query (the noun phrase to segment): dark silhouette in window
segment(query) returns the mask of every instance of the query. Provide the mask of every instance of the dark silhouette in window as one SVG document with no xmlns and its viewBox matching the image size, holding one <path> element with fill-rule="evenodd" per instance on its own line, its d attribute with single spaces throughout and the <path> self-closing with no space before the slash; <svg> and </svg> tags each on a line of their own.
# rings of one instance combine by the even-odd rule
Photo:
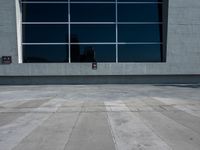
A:
<svg viewBox="0 0 200 150">
<path fill-rule="evenodd" d="M 91 46 L 87 46 L 89 47 L 85 47 L 84 52 L 83 58 L 83 62 L 96 62 L 95 53 L 95 51 L 93 47 Z"/>
<path fill-rule="evenodd" d="M 72 34 L 71 37 L 71 43 L 76 43 L 78 44 L 71 44 L 71 61 L 74 62 L 80 62 L 80 48 L 79 43 L 78 45 L 79 41 L 78 36 L 76 34 Z"/>
</svg>

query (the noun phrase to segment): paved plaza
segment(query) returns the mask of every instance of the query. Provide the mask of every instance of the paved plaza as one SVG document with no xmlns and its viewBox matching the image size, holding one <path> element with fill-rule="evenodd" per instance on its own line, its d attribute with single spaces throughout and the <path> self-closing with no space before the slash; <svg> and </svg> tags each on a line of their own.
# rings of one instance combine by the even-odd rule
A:
<svg viewBox="0 0 200 150">
<path fill-rule="evenodd" d="M 200 150 L 200 85 L 39 85 L 37 86 L 0 86 L 0 150 Z"/>
</svg>

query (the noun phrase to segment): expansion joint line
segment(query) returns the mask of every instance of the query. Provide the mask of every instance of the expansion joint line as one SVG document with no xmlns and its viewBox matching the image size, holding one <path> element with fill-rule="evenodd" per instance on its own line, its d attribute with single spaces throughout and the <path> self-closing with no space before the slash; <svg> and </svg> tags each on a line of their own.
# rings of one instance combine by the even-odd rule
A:
<svg viewBox="0 0 200 150">
<path fill-rule="evenodd" d="M 150 131 L 151 129 L 152 133 L 153 133 L 163 142 L 171 149 L 169 150 L 174 150 L 161 136 L 155 132 L 153 128 L 147 123 L 146 122 L 144 119 L 145 118 L 140 117 L 137 118 L 142 122 L 143 122 L 144 125 L 149 128 Z M 138 114 L 139 117 L 140 115 L 141 112 L 135 112 Z M 125 104 L 128 108 L 130 111 L 130 107 L 129 109 L 130 105 L 129 107 L 127 104 Z M 131 115 L 133 113 L 131 110 Z"/>
<path fill-rule="evenodd" d="M 115 149 L 115 150 L 119 150 L 117 144 L 115 137 L 114 132 L 112 128 L 110 120 L 108 115 L 109 111 L 106 111 L 106 116 L 108 124 L 112 137 L 114 143 Z M 111 112 L 110 111 L 110 113 L 111 113 Z"/>
<path fill-rule="evenodd" d="M 72 136 L 74 130 L 80 117 L 83 107 L 83 105 L 82 103 L 81 109 L 78 114 L 77 119 L 76 119 L 74 124 L 70 132 L 69 137 L 64 147 L 64 150 L 67 150 L 67 147 L 69 143 Z"/>
</svg>

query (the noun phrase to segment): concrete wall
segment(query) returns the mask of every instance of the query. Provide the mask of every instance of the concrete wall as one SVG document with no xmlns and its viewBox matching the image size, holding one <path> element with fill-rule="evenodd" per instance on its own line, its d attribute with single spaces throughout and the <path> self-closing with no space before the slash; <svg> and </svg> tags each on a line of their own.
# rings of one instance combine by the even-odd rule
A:
<svg viewBox="0 0 200 150">
<path fill-rule="evenodd" d="M 18 45 L 16 19 L 16 6 L 15 8 L 16 0 L 0 0 L 0 57 L 4 55 L 11 55 L 13 58 L 13 63 L 9 65 L 0 64 L 0 76 L 68 76 L 91 75 L 89 76 L 98 75 L 200 75 L 200 7 L 200 0 L 169 0 L 168 25 L 168 30 L 167 37 L 168 35 L 167 46 L 167 63 L 117 63 L 119 64 L 111 63 L 98 63 L 98 70 L 93 70 L 90 63 L 81 64 L 83 63 L 69 64 L 65 63 L 39 64 L 20 64 L 18 57 Z"/>
<path fill-rule="evenodd" d="M 17 42 L 16 25 L 16 13 L 15 4 L 15 0 L 0 0 L 0 58 L 4 55 L 12 56 L 14 61 L 13 65 L 18 63 L 18 55 Z M 2 66 L 0 63 L 0 69 L 1 67 L 0 74 L 4 73 L 2 71 Z"/>
</svg>

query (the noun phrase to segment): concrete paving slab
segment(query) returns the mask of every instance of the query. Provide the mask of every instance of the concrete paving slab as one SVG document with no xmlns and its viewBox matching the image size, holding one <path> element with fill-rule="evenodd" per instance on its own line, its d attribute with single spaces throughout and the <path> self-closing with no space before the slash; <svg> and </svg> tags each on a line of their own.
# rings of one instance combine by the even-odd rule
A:
<svg viewBox="0 0 200 150">
<path fill-rule="evenodd" d="M 200 105 L 198 104 L 191 105 L 190 103 L 190 105 L 186 105 L 184 106 L 191 110 L 196 111 L 200 111 Z"/>
<path fill-rule="evenodd" d="M 105 112 L 106 110 L 105 106 L 103 101 L 99 101 L 93 100 L 95 101 L 87 101 L 83 104 L 83 108 L 82 111 L 85 112 Z"/>
<path fill-rule="evenodd" d="M 200 146 L 200 138 L 199 134 L 195 132 L 191 129 L 186 127 L 167 117 L 163 115 L 159 112 L 139 112 L 141 119 L 146 122 L 144 123 L 146 124 L 169 145 L 173 148 L 171 149 L 180 150 L 186 150 L 190 149 L 195 150 L 199 150 Z"/>
<path fill-rule="evenodd" d="M 0 150 L 12 150 L 15 146 L 19 144 L 19 142 L 29 134 L 44 121 L 51 115 L 49 114 L 26 114 L 26 115 L 19 118 L 13 122 L 4 126 L 1 126 L 0 129 Z"/>
<path fill-rule="evenodd" d="M 109 111 L 116 112 L 125 112 L 130 111 L 122 101 L 113 101 L 111 102 L 104 102 L 105 105 L 107 110 Z"/>
<path fill-rule="evenodd" d="M 84 107 L 82 111 L 85 112 L 106 112 L 106 110 L 105 106 L 98 106 L 90 107 L 92 106 L 88 107 Z"/>
<path fill-rule="evenodd" d="M 0 113 L 0 126 L 3 126 L 10 123 L 14 120 L 15 120 L 20 117 L 26 114 L 24 113 L 9 113 L 5 112 L 7 113 Z"/>
<path fill-rule="evenodd" d="M 60 107 L 57 111 L 57 113 L 70 113 L 77 112 L 81 112 L 83 108 L 81 107 Z"/>
<path fill-rule="evenodd" d="M 12 150 L 15 146 L 19 144 L 19 142 L 23 139 L 30 133 L 38 126 L 44 122 L 52 113 L 35 113 L 40 110 L 42 109 L 39 107 L 37 108 L 28 108 L 33 110 L 36 112 L 28 113 L 27 113 L 23 116 L 22 116 L 15 120 L 12 120 L 10 123 L 0 127 L 0 150 Z M 42 102 L 42 103 L 38 101 L 39 103 L 40 104 L 35 104 L 33 105 L 41 106 L 46 103 Z M 57 110 L 57 106 L 53 109 Z M 17 113 L 21 112 L 20 111 L 20 108 L 19 110 Z M 49 101 L 45 102 L 48 103 Z M 53 101 L 52 99 L 51 101 Z"/>
<path fill-rule="evenodd" d="M 0 126 L 5 125 L 22 116 L 26 114 L 29 111 L 21 111 L 21 109 L 23 109 L 22 105 L 29 103 L 27 102 L 32 102 L 30 101 L 10 101 L 6 103 L 4 100 L 3 104 L 4 102 L 4 107 L 0 107 Z M 35 104 L 35 106 L 33 107 L 40 106 L 42 103 L 42 101 L 36 101 L 40 104 Z M 35 101 L 30 104 L 36 103 Z"/>
<path fill-rule="evenodd" d="M 200 86 L 195 87 L 184 85 L 92 85 L 40 85 L 38 86 L 0 86 L 0 150 L 30 150 L 36 149 L 43 150 L 65 150 L 63 149 L 72 150 L 108 150 L 161 150 L 165 149 L 182 150 L 190 149 L 195 150 L 200 149 L 200 130 L 199 126 L 200 122 Z"/>
<path fill-rule="evenodd" d="M 166 98 L 160 97 L 151 97 L 158 100 L 166 104 L 171 105 L 182 105 L 195 104 L 193 105 L 198 104 L 199 104 L 199 102 L 200 100 L 193 100 L 189 98 L 187 99 L 183 99 L 179 98 L 179 96 L 175 97 L 170 97 Z"/>
<path fill-rule="evenodd" d="M 16 107 L 23 104 L 24 103 L 28 102 L 23 100 L 21 101 L 17 100 L 19 101 L 11 101 L 5 100 L 0 104 L 0 108 L 11 108 Z"/>
<path fill-rule="evenodd" d="M 192 115 L 200 118 L 200 111 L 195 111 L 191 109 L 191 108 L 186 105 L 175 105 L 177 106 L 173 106 L 178 109 L 186 112 Z"/>
<path fill-rule="evenodd" d="M 199 118 L 195 116 L 190 114 L 183 111 L 161 111 L 160 113 L 175 121 L 180 124 L 186 127 L 191 129 L 195 132 L 200 134 L 200 118 Z"/>
<path fill-rule="evenodd" d="M 165 150 L 171 150 L 171 148 L 149 128 L 142 122 L 136 113 L 130 112 L 108 112 L 108 116 L 113 133 L 115 141 L 116 141 L 117 149 L 122 150 L 156 150 L 160 149 Z"/>
<path fill-rule="evenodd" d="M 105 109 L 104 101 L 98 100 L 95 100 L 91 101 L 85 101 L 83 105 L 83 107 L 104 107 Z"/>
<path fill-rule="evenodd" d="M 135 101 L 131 103 L 132 102 L 127 102 L 129 103 L 125 102 L 126 106 L 128 106 L 128 108 L 132 111 L 137 111 L 135 110 L 140 111 L 153 111 L 154 109 L 149 105 L 143 102 L 142 100 L 138 99 L 137 99 L 136 103 Z M 155 106 L 157 106 L 156 104 Z"/>
<path fill-rule="evenodd" d="M 18 108 L 36 108 L 45 103 L 51 100 L 49 99 L 44 99 L 42 100 L 33 100 L 27 101 L 20 105 L 16 106 Z"/>
<path fill-rule="evenodd" d="M 107 114 L 105 113 L 98 113 L 94 112 L 96 113 L 81 113 L 76 125 L 73 130 L 71 137 L 65 148 L 65 150 L 115 150 L 115 147 L 114 142 L 112 138 L 111 132 L 107 121 Z"/>
<path fill-rule="evenodd" d="M 71 131 L 73 127 L 78 116 L 78 113 L 57 113 L 59 114 L 54 114 L 47 120 L 42 124 L 34 130 L 17 145 L 13 150 L 63 150 L 65 146 L 65 145 L 69 139 Z"/>
<path fill-rule="evenodd" d="M 69 100 L 71 101 L 66 100 L 62 105 L 64 107 L 82 107 L 84 103 L 84 101 L 73 101 Z"/>
</svg>

